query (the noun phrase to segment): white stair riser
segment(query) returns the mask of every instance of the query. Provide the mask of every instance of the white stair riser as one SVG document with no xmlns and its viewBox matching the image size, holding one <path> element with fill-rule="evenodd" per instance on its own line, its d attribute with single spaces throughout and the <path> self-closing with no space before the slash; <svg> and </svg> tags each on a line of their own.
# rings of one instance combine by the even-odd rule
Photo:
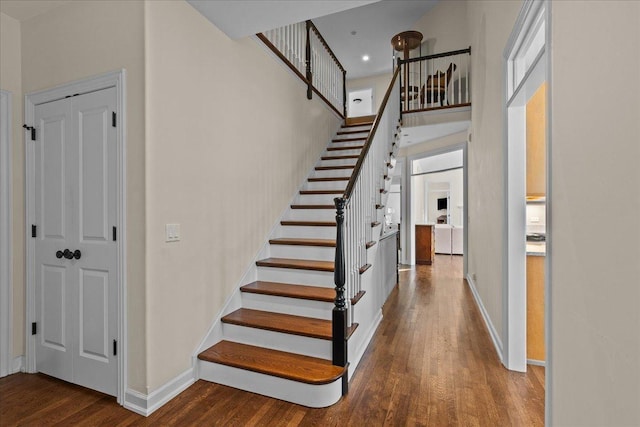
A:
<svg viewBox="0 0 640 427">
<path fill-rule="evenodd" d="M 290 209 L 285 215 L 285 220 L 293 220 L 316 221 L 334 221 L 336 213 L 335 209 Z"/>
<path fill-rule="evenodd" d="M 338 181 L 307 181 L 304 185 L 304 190 L 331 190 L 338 189 L 342 190 L 346 189 L 348 181 L 344 180 Z"/>
<path fill-rule="evenodd" d="M 345 147 L 349 146 L 350 147 L 357 146 L 361 146 L 365 145 L 366 140 L 362 139 L 363 140 L 343 141 L 339 141 L 331 142 L 329 146 L 330 147 Z"/>
<path fill-rule="evenodd" d="M 330 205 L 328 204 L 334 205 L 334 199 L 337 197 L 341 197 L 342 193 L 338 194 L 324 194 L 302 195 L 298 195 L 295 201 L 296 204 L 313 204 Z"/>
<path fill-rule="evenodd" d="M 309 317 L 328 320 L 332 319 L 332 310 L 334 306 L 333 302 L 328 302 L 284 297 L 243 292 L 242 295 L 243 308 L 274 312 L 285 314 Z"/>
<path fill-rule="evenodd" d="M 357 126 L 352 126 L 341 128 L 340 131 L 370 131 L 372 127 L 372 125 L 359 125 Z"/>
<path fill-rule="evenodd" d="M 352 129 L 354 130 L 350 130 L 347 132 L 352 132 L 354 133 L 348 133 L 338 134 L 337 132 L 333 139 L 348 138 L 364 137 L 366 138 L 368 136 L 369 132 L 368 130 L 364 130 L 357 132 L 355 132 L 358 129 Z"/>
<path fill-rule="evenodd" d="M 331 340 L 326 340 L 296 335 L 230 324 L 223 324 L 223 335 L 225 340 L 277 350 L 331 360 Z"/>
<path fill-rule="evenodd" d="M 312 385 L 284 379 L 267 375 L 198 360 L 198 367 L 200 379 L 271 397 L 305 406 L 318 408 L 330 406 L 338 401 L 341 397 L 342 383 L 341 378 L 332 383 L 324 385 Z"/>
<path fill-rule="evenodd" d="M 325 156 L 340 156 L 355 155 L 359 155 L 361 151 L 361 149 L 345 149 L 343 150 L 328 150 L 322 155 Z"/>
<path fill-rule="evenodd" d="M 258 267 L 258 280 L 265 281 L 279 282 L 291 284 L 303 284 L 315 286 L 329 287 L 331 288 L 335 287 L 334 280 L 334 276 L 333 272 L 328 272 L 282 268 L 266 267 Z"/>
<path fill-rule="evenodd" d="M 276 229 L 273 237 L 276 238 L 282 237 L 301 238 L 336 239 L 336 226 L 329 227 L 321 226 L 281 226 Z"/>
<path fill-rule="evenodd" d="M 311 260 L 334 261 L 335 257 L 335 247 L 304 246 L 300 245 L 288 245 L 270 244 L 270 256 L 276 258 L 304 259 Z"/>
<path fill-rule="evenodd" d="M 345 159 L 338 159 L 322 160 L 315 166 L 335 166 L 350 165 L 355 166 L 357 159 L 351 158 L 347 158 Z"/>
<path fill-rule="evenodd" d="M 315 170 L 311 176 L 320 178 L 321 177 L 350 177 L 354 169 L 332 169 L 330 170 Z"/>
</svg>

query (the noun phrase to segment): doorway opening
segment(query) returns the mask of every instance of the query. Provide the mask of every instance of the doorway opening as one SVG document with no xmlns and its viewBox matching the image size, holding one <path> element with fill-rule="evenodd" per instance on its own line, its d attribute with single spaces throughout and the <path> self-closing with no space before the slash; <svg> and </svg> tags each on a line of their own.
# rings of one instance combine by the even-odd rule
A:
<svg viewBox="0 0 640 427">
<path fill-rule="evenodd" d="M 504 327 L 503 364 L 510 370 L 526 372 L 528 362 L 548 365 L 548 296 L 548 256 L 548 246 L 546 240 L 548 233 L 546 161 L 548 131 L 548 86 L 547 34 L 547 2 L 527 2 L 524 6 L 505 50 L 506 82 L 505 121 L 505 209 L 504 234 L 503 305 Z"/>
<path fill-rule="evenodd" d="M 432 227 L 434 254 L 462 255 L 465 277 L 467 268 L 467 229 L 466 225 L 467 185 L 466 162 L 466 142 L 460 144 L 420 154 L 410 158 L 406 169 L 407 195 L 406 210 L 408 219 L 405 229 L 406 236 L 403 254 L 407 254 L 403 262 L 411 265 L 415 264 L 420 256 L 416 247 L 418 227 L 424 233 L 424 226 Z"/>
</svg>

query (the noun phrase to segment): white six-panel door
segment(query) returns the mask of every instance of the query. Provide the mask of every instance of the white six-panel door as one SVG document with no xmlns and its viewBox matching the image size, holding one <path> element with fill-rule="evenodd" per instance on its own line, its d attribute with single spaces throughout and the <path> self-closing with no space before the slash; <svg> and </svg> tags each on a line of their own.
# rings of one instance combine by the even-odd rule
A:
<svg viewBox="0 0 640 427">
<path fill-rule="evenodd" d="M 38 371 L 112 395 L 117 395 L 117 358 L 114 352 L 114 341 L 117 336 L 117 254 L 113 228 L 117 222 L 116 130 L 111 120 L 116 106 L 116 88 L 109 88 L 35 106 L 35 126 L 39 131 L 35 145 L 35 217 L 37 229 L 35 249 L 36 337 L 36 367 Z M 64 257 L 65 249 L 76 256 Z"/>
</svg>

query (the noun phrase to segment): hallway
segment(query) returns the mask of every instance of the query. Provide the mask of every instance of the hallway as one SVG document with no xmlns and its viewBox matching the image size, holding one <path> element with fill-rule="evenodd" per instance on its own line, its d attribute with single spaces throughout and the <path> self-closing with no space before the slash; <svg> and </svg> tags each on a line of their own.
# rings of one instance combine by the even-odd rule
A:
<svg viewBox="0 0 640 427">
<path fill-rule="evenodd" d="M 462 278 L 462 256 L 437 255 L 433 266 L 401 267 L 400 284 L 391 294 L 383 309 L 384 318 L 350 384 L 349 394 L 334 406 L 323 409 L 311 409 L 203 381 L 199 381 L 149 417 L 144 418 L 117 405 L 115 399 L 41 375 L 18 374 L 0 379 L 0 425 L 192 425 L 363 426 L 394 425 L 453 426 L 462 425 L 485 426 L 540 426 L 544 424 L 544 368 L 532 366 L 526 374 L 507 371 L 500 363 L 470 291 Z"/>
</svg>

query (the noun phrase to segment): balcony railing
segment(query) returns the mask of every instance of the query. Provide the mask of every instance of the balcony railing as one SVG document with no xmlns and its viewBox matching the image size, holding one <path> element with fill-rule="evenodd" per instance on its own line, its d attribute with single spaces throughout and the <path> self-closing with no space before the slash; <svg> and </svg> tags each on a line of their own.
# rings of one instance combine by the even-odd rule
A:
<svg viewBox="0 0 640 427">
<path fill-rule="evenodd" d="M 403 60 L 399 59 L 401 84 L 400 99 L 402 113 L 425 111 L 447 108 L 471 106 L 470 60 L 471 48 Z"/>
<path fill-rule="evenodd" d="M 307 84 L 307 97 L 311 100 L 314 92 L 322 99 L 343 119 L 346 115 L 346 74 L 345 70 L 312 21 L 308 21 L 288 25 L 261 33 L 256 34 L 290 69 Z"/>
</svg>

